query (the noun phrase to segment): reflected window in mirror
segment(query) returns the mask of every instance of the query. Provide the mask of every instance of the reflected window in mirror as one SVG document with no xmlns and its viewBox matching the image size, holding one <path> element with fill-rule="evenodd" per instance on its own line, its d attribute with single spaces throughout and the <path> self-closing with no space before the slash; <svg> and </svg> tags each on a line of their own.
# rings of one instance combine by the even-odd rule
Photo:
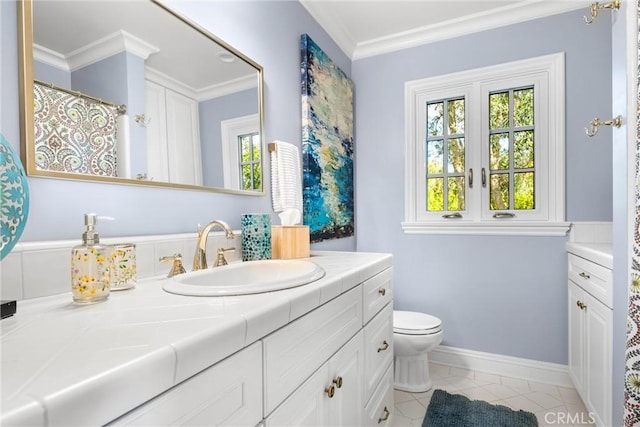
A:
<svg viewBox="0 0 640 427">
<path fill-rule="evenodd" d="M 241 159 L 239 166 L 242 178 L 242 190 L 246 190 L 255 191 L 260 189 L 262 185 L 261 156 L 259 132 L 252 132 L 254 133 L 244 134 L 239 136 L 238 141 L 240 145 Z"/>
</svg>

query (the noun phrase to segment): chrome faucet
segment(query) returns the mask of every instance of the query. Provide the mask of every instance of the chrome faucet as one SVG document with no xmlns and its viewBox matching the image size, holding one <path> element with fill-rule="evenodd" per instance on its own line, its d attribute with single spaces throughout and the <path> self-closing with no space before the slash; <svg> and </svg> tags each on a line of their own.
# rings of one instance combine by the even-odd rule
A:
<svg viewBox="0 0 640 427">
<path fill-rule="evenodd" d="M 227 239 L 233 239 L 235 236 L 231 228 L 226 222 L 218 220 L 212 221 L 203 228 L 198 227 L 197 245 L 193 263 L 193 271 L 207 268 L 206 251 L 206 246 L 209 232 L 216 226 L 218 226 L 225 232 Z"/>
</svg>

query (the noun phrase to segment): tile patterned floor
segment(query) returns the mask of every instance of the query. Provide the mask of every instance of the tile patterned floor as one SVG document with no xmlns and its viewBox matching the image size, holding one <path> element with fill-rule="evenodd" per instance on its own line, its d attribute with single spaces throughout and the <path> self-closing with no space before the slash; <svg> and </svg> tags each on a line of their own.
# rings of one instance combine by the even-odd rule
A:
<svg viewBox="0 0 640 427">
<path fill-rule="evenodd" d="M 531 412 L 536 415 L 540 427 L 553 426 L 592 426 L 588 412 L 575 389 L 541 383 L 469 370 L 430 363 L 430 370 L 434 388 L 427 393 L 409 393 L 395 390 L 395 412 L 393 420 L 393 426 L 421 426 L 428 405 L 434 389 L 441 389 L 453 394 L 462 394 L 473 400 L 481 400 Z"/>
</svg>

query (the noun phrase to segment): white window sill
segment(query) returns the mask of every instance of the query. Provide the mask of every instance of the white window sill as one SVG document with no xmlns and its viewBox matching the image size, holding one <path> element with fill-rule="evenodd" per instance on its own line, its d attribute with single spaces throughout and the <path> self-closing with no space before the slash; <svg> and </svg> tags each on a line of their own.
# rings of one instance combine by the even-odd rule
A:
<svg viewBox="0 0 640 427">
<path fill-rule="evenodd" d="M 401 225 L 405 234 L 440 234 L 463 235 L 497 235 L 520 236 L 566 236 L 571 226 L 571 222 L 526 222 L 480 223 L 460 222 L 452 223 L 457 220 L 451 220 L 451 222 L 402 222 Z"/>
</svg>

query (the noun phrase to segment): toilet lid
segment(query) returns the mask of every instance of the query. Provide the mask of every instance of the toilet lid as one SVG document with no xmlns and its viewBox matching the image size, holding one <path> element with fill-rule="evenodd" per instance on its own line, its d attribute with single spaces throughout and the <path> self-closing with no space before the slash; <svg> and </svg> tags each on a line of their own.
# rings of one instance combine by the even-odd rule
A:
<svg viewBox="0 0 640 427">
<path fill-rule="evenodd" d="M 396 333 L 419 335 L 428 334 L 433 334 L 441 331 L 442 322 L 439 318 L 424 313 L 405 311 L 393 311 L 393 328 Z"/>
</svg>

